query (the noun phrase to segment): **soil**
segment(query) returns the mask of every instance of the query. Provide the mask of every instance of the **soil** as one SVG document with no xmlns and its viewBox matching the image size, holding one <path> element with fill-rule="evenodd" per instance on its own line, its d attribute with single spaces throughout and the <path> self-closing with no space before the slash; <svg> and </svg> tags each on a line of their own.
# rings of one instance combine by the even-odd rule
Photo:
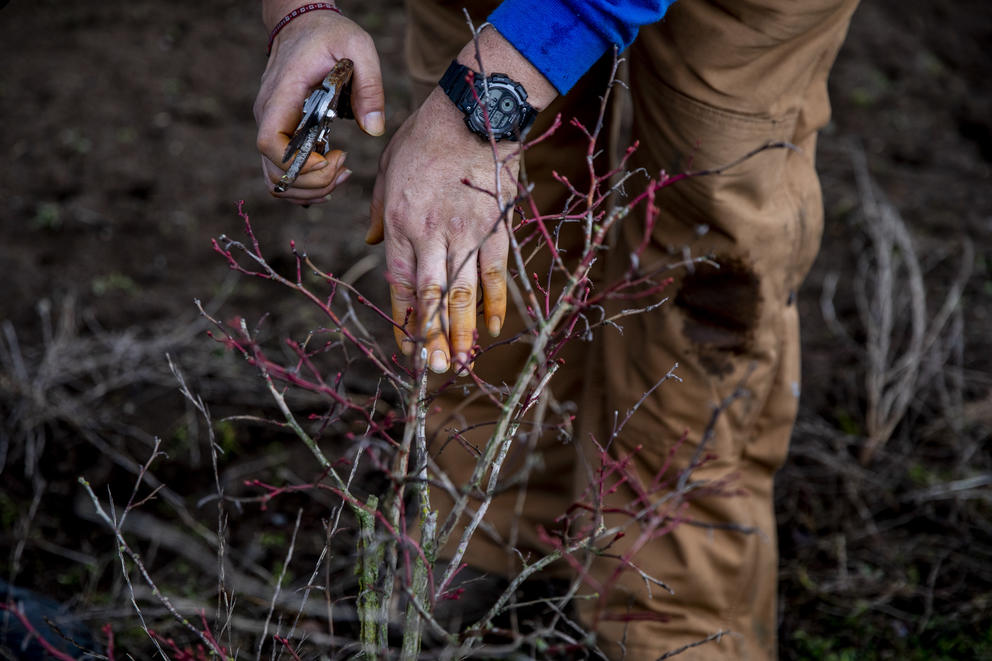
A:
<svg viewBox="0 0 992 661">
<path fill-rule="evenodd" d="M 213 486 L 207 458 L 180 442 L 196 428 L 195 415 L 177 393 L 161 354 L 172 350 L 220 414 L 260 406 L 257 387 L 237 381 L 225 391 L 209 378 L 234 367 L 203 337 L 194 299 L 223 301 L 223 314 L 269 312 L 292 326 L 280 295 L 232 276 L 209 242 L 220 234 L 242 235 L 236 204 L 242 199 L 263 245 L 286 261 L 290 239 L 327 269 L 341 271 L 382 250 L 364 246 L 363 237 L 378 154 L 385 142 L 342 126 L 339 133 L 355 175 L 329 204 L 305 209 L 273 201 L 262 184 L 251 108 L 265 59 L 265 35 L 256 6 L 233 1 L 19 1 L 0 9 L 0 270 L 9 279 L 0 296 L 0 398 L 3 414 L 0 507 L 3 576 L 68 603 L 100 623 L 131 628 L 108 533 L 78 515 L 78 475 L 125 492 L 134 479 L 98 445 L 143 462 L 156 435 L 174 456 L 159 474 L 192 508 Z M 823 249 L 800 297 L 804 329 L 804 397 L 793 462 L 779 483 L 783 571 L 782 656 L 803 658 L 870 650 L 881 658 L 969 658 L 992 647 L 988 621 L 992 576 L 957 558 L 968 550 L 989 559 L 988 484 L 960 499 L 910 507 L 898 502 L 898 491 L 989 474 L 989 431 L 992 427 L 992 206 L 992 11 L 982 0 L 870 0 L 859 9 L 831 80 L 834 119 L 822 135 L 818 156 L 827 215 Z M 864 359 L 853 276 L 867 245 L 851 148 L 864 152 L 877 195 L 886 197 L 908 225 L 925 274 L 930 317 L 936 313 L 971 245 L 971 274 L 940 343 L 949 360 L 940 381 L 921 388 L 883 456 L 901 468 L 859 474 L 857 439 L 864 438 Z M 403 12 L 395 2 L 351 3 L 350 15 L 374 34 L 383 61 L 390 132 L 400 124 L 411 101 L 403 66 Z M 132 361 L 57 380 L 38 366 L 64 322 L 82 347 L 140 346 Z M 49 399 L 45 414 L 29 407 L 31 382 L 46 384 L 94 416 L 92 425 Z M 287 535 L 293 523 L 273 513 L 237 533 L 248 547 L 268 534 Z M 829 475 L 817 448 L 832 451 L 862 478 L 848 503 L 842 493 L 854 478 Z M 821 301 L 837 277 L 834 311 L 854 343 L 840 340 Z M 892 526 L 859 536 L 846 526 L 865 511 Z M 906 551 L 914 538 L 938 541 L 943 560 Z M 357 284 L 380 298 L 384 288 L 371 261 Z M 85 399 L 97 372 L 119 378 L 106 394 Z M 842 537 L 850 545 L 847 565 L 830 545 Z M 45 458 L 34 472 L 25 443 Z M 185 569 L 172 565 L 166 572 L 179 585 Z M 155 344 L 170 329 L 182 336 Z M 887 491 L 871 491 L 872 474 Z M 814 491 L 819 478 L 830 497 Z M 885 563 L 904 567 L 896 576 Z"/>
</svg>

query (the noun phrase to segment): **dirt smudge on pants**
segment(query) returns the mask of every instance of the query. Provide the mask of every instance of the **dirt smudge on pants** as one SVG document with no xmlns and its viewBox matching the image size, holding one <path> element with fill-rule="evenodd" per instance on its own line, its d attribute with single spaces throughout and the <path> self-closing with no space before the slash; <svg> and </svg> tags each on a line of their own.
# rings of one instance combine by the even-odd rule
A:
<svg viewBox="0 0 992 661">
<path fill-rule="evenodd" d="M 733 358 L 745 355 L 751 351 L 762 302 L 759 279 L 750 266 L 736 257 L 718 256 L 715 260 L 719 267 L 703 264 L 685 276 L 673 303 L 684 315 L 683 334 L 697 350 L 702 366 L 713 376 L 724 377 L 732 372 Z"/>
</svg>

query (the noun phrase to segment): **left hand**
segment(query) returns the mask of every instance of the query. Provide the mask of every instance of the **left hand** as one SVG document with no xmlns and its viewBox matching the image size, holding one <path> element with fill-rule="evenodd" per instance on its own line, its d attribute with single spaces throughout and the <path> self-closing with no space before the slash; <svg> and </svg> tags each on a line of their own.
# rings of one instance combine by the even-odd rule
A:
<svg viewBox="0 0 992 661">
<path fill-rule="evenodd" d="M 403 124 L 381 157 L 371 205 L 371 226 L 366 239 L 371 244 L 385 239 L 393 319 L 426 349 L 426 364 L 436 373 L 446 372 L 454 359 L 456 369 L 471 362 L 471 351 L 476 341 L 477 293 L 481 281 L 485 325 L 492 336 L 498 334 L 506 315 L 506 267 L 509 241 L 506 220 L 500 217 L 500 206 L 495 197 L 465 185 L 465 179 L 478 188 L 498 192 L 504 201 L 515 197 L 519 160 L 511 155 L 520 147 L 512 142 L 497 143 L 499 157 L 511 156 L 498 180 L 493 148 L 467 129 L 461 114 L 438 87 L 421 107 Z M 395 336 L 403 352 L 410 355 L 415 345 L 398 329 Z"/>
</svg>

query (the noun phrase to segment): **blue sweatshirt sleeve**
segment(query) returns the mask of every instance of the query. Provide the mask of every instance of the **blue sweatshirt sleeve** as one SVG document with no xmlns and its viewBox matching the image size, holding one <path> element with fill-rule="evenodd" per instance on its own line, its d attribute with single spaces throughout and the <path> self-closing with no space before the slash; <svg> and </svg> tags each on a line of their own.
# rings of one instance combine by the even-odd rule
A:
<svg viewBox="0 0 992 661">
<path fill-rule="evenodd" d="M 676 0 L 506 0 L 490 15 L 489 22 L 549 80 L 560 93 L 565 94 L 591 66 L 614 45 L 623 50 L 633 42 L 640 26 L 656 22 L 664 16 L 668 8 Z"/>
</svg>

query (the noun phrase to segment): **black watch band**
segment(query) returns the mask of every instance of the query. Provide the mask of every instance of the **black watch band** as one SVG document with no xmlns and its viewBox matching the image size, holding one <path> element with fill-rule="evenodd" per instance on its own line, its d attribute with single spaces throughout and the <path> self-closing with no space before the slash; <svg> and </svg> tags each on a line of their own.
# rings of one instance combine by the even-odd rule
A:
<svg viewBox="0 0 992 661">
<path fill-rule="evenodd" d="M 474 79 L 478 74 L 466 66 L 461 64 L 453 60 L 439 81 L 439 85 L 446 94 L 462 112 L 466 112 L 465 103 L 466 96 L 469 100 L 475 101 L 471 94 L 471 86 L 468 81 L 468 73 L 471 72 Z"/>
<path fill-rule="evenodd" d="M 439 82 L 439 86 L 465 116 L 466 126 L 483 140 L 488 142 L 491 133 L 494 140 L 518 141 L 532 125 L 537 114 L 536 109 L 526 102 L 527 93 L 523 86 L 504 74 L 495 73 L 483 80 L 480 75 L 464 65 L 453 60 Z M 480 104 L 489 90 L 485 113 Z"/>
</svg>

